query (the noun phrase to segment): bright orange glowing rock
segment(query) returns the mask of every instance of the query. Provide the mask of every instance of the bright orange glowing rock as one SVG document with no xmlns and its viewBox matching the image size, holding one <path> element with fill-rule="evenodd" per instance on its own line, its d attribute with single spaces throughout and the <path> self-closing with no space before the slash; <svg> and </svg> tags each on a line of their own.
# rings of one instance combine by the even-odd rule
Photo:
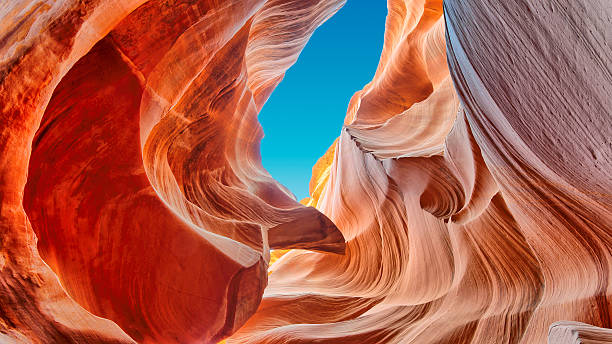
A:
<svg viewBox="0 0 612 344">
<path fill-rule="evenodd" d="M 525 343 L 610 342 L 612 184 L 611 59 L 608 39 L 612 8 L 600 0 L 493 2 L 481 0 L 389 0 L 384 47 L 374 79 L 351 98 L 341 135 L 313 168 L 309 198 L 298 202 L 261 167 L 259 148 L 262 131 L 256 115 L 317 27 L 341 7 L 343 0 L 129 0 L 57 1 L 13 1 L 0 9 L 0 342 L 21 343 Z"/>
<path fill-rule="evenodd" d="M 307 6 L 319 16 L 298 18 L 291 9 L 299 4 L 286 1 L 169 1 L 127 2 L 101 1 L 83 4 L 69 2 L 54 7 L 35 3 L 10 5 L 2 15 L 9 20 L 4 28 L 2 78 L 3 196 L 2 200 L 4 271 L 3 305 L 22 305 L 3 312 L 5 337 L 40 342 L 118 342 L 177 343 L 216 342 L 237 330 L 255 312 L 267 281 L 269 249 L 298 248 L 343 253 L 344 237 L 330 220 L 314 208 L 301 205 L 261 167 L 258 144 L 263 134 L 256 118 L 259 107 L 295 59 L 312 31 L 341 5 L 339 1 L 313 2 Z M 278 12 L 291 19 L 292 39 L 274 40 L 269 31 L 284 30 Z M 265 64 L 261 51 L 276 49 L 285 54 L 286 64 Z M 65 293 L 35 252 L 35 232 L 40 255 L 57 275 Z M 73 301 L 106 320 L 94 317 Z"/>
</svg>

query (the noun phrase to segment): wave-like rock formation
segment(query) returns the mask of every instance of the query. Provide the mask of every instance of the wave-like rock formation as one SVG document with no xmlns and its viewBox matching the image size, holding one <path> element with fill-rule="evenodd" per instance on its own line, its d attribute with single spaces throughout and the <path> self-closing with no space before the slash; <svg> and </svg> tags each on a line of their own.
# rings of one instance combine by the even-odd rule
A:
<svg viewBox="0 0 612 344">
<path fill-rule="evenodd" d="M 338 9 L 340 2 L 262 1 L 151 1 L 144 3 L 119 1 L 34 3 L 13 3 L 5 9 L 2 82 L 2 165 L 3 281 L 3 328 L 9 338 L 25 337 L 38 342 L 130 342 L 167 343 L 216 342 L 237 330 L 256 310 L 267 282 L 267 263 L 270 249 L 309 249 L 337 253 L 344 252 L 344 238 L 335 225 L 317 209 L 301 205 L 261 167 L 258 144 L 263 134 L 256 117 L 259 108 L 308 40 L 315 27 Z M 265 57 L 277 50 L 273 64 Z M 281 33 L 281 42 L 272 33 Z"/>
<path fill-rule="evenodd" d="M 566 344 L 578 344 L 582 343 L 593 344 L 605 344 L 612 343 L 612 330 L 607 328 L 601 328 L 579 322 L 565 321 L 561 321 L 550 326 L 549 333 L 549 343 Z"/>
<path fill-rule="evenodd" d="M 214 343 L 226 339 L 228 343 L 609 343 L 611 339 L 612 224 L 612 7 L 604 0 L 543 1 L 425 0 L 389 0 L 383 50 L 374 79 L 352 97 L 339 138 L 313 168 L 309 199 L 301 204 L 262 168 L 258 143 L 264 135 L 256 116 L 316 28 L 343 6 L 344 0 L 61 0 L 27 0 L 0 4 L 0 331 L 1 343 Z"/>
</svg>

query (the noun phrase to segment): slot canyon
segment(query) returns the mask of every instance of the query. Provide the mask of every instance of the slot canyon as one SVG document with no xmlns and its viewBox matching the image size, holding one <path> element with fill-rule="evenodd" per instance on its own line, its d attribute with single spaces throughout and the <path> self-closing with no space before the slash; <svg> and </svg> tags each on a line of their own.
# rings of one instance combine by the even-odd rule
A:
<svg viewBox="0 0 612 344">
<path fill-rule="evenodd" d="M 264 169 L 259 145 L 265 133 L 257 116 L 318 27 L 343 8 L 346 0 L 4 0 L 0 5 L 0 343 L 295 344 L 376 343 L 453 344 L 612 343 L 612 5 L 609 0 L 388 0 L 381 55 L 372 80 L 346 101 L 347 109 L 336 140 L 312 168 L 308 198 L 299 200 Z M 297 125 L 284 128 L 288 132 L 303 130 Z"/>
</svg>

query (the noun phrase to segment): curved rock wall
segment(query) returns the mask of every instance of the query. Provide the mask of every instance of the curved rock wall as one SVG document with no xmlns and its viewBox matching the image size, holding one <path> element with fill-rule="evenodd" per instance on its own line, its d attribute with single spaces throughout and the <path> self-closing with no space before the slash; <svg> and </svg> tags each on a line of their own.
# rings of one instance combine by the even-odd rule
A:
<svg viewBox="0 0 612 344">
<path fill-rule="evenodd" d="M 143 4 L 106 1 L 88 4 L 16 4 L 4 14 L 9 20 L 3 40 L 6 60 L 2 74 L 4 171 L 2 205 L 6 281 L 3 305 L 17 305 L 7 309 L 2 331 L 9 337 L 44 343 L 71 341 L 91 343 L 109 341 L 164 343 L 215 342 L 237 330 L 256 310 L 267 282 L 268 250 L 297 248 L 342 253 L 345 239 L 334 224 L 316 209 L 301 205 L 261 167 L 258 145 L 263 133 L 256 119 L 258 109 L 289 66 L 293 63 L 315 28 L 342 6 L 342 2 L 149 1 Z M 270 33 L 285 30 L 291 17 L 292 36 L 279 40 Z M 278 50 L 286 63 L 266 63 L 266 55 Z M 58 278 L 41 262 L 41 256 Z M 114 322 L 94 317 L 85 310 Z"/>
<path fill-rule="evenodd" d="M 610 323 L 612 120 L 609 94 L 612 90 L 612 9 L 604 0 L 487 2 L 480 0 L 389 0 L 383 51 L 374 79 L 351 98 L 341 135 L 313 168 L 309 199 L 302 205 L 261 167 L 259 145 L 263 133 L 256 115 L 315 30 L 344 4 L 344 0 L 239 0 L 41 1 L 12 2 L 0 7 L 0 316 L 0 341 L 12 343 L 215 343 L 227 337 L 227 343 L 539 343 L 609 342 Z"/>
<path fill-rule="evenodd" d="M 229 343 L 546 343 L 550 324 L 569 319 L 610 328 L 609 287 L 611 235 L 610 188 L 611 137 L 609 48 L 604 41 L 610 36 L 612 12 L 603 3 L 581 2 L 559 4 L 554 2 L 495 3 L 480 1 L 398 1 L 389 1 L 384 50 L 375 78 L 351 99 L 342 135 L 313 169 L 310 204 L 329 216 L 347 237 L 346 256 L 333 256 L 296 250 L 286 254 L 271 267 L 270 282 L 258 311 Z M 561 341 L 560 327 L 551 327 L 550 343 Z M 583 338 L 605 340 L 608 333 L 600 329 Z"/>
</svg>

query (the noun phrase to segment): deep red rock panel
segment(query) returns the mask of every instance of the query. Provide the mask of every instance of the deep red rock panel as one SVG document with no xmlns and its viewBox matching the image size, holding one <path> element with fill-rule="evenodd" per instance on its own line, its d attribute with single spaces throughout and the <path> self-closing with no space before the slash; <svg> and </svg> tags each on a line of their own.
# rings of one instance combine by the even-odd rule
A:
<svg viewBox="0 0 612 344">
<path fill-rule="evenodd" d="M 316 28 L 344 4 L 339 0 L 208 1 L 204 0 L 107 1 L 11 2 L 0 10 L 0 341 L 12 343 L 214 343 L 225 338 L 232 343 L 610 343 L 611 147 L 610 7 L 603 1 L 520 1 L 514 2 L 389 0 L 384 46 L 374 79 L 351 98 L 340 136 L 313 168 L 309 199 L 300 204 L 262 168 L 258 143 L 264 135 L 256 116 Z"/>
</svg>

